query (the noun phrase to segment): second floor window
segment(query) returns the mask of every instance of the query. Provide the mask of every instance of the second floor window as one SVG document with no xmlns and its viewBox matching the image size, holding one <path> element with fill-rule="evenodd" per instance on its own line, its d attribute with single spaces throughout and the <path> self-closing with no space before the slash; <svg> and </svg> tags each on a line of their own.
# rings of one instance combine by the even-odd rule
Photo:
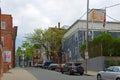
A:
<svg viewBox="0 0 120 80">
<path fill-rule="evenodd" d="M 1 40 L 4 47 L 4 37 L 2 35 Z"/>
<path fill-rule="evenodd" d="M 7 22 L 3 21 L 1 23 L 1 29 L 6 29 L 6 23 Z"/>
</svg>

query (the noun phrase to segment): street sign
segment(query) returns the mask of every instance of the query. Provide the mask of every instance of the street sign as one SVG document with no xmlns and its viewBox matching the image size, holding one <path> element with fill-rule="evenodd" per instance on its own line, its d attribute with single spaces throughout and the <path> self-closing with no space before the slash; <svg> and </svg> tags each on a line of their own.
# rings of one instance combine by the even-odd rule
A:
<svg viewBox="0 0 120 80">
<path fill-rule="evenodd" d="M 85 51 L 85 59 L 88 59 L 89 58 L 88 51 Z"/>
</svg>

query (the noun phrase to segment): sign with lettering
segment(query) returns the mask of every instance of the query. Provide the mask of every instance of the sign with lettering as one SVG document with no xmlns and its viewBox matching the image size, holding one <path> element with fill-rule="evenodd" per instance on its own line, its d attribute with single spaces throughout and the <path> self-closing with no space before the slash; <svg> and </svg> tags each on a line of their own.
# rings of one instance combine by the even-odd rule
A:
<svg viewBox="0 0 120 80">
<path fill-rule="evenodd" d="M 4 51 L 4 62 L 11 62 L 11 51 Z"/>
</svg>

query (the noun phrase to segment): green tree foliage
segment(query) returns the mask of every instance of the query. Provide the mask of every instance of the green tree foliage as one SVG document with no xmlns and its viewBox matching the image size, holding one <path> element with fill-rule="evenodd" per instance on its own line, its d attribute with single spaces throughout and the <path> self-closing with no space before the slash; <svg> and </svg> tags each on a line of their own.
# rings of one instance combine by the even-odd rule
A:
<svg viewBox="0 0 120 80">
<path fill-rule="evenodd" d="M 25 36 L 26 40 L 32 43 L 33 44 L 41 44 L 45 41 L 43 40 L 44 34 L 44 30 L 39 29 L 35 29 L 33 33 L 30 33 Z"/>
<path fill-rule="evenodd" d="M 89 57 L 92 58 L 90 57 L 103 56 L 120 56 L 120 52 L 119 54 L 120 50 L 120 39 L 118 38 L 113 38 L 111 34 L 107 33 L 103 33 L 95 37 L 94 38 L 91 42 L 90 40 L 88 44 Z M 80 47 L 82 51 L 83 52 L 84 52 L 85 48 L 86 45 L 84 44 Z M 81 54 L 83 55 L 85 53 Z"/>
<path fill-rule="evenodd" d="M 22 54 L 22 50 L 20 46 L 19 46 L 17 50 L 17 56 L 20 56 L 21 58 Z"/>
<path fill-rule="evenodd" d="M 22 57 L 24 53 L 24 56 L 30 58 L 30 60 L 33 56 L 34 58 L 34 49 L 35 51 L 34 47 L 27 42 L 23 42 L 22 46 L 20 47 L 18 47 L 17 51 L 17 55 L 21 57 L 21 55 Z"/>
<path fill-rule="evenodd" d="M 61 56 L 61 51 L 62 45 L 61 40 L 63 39 L 63 35 L 65 31 L 64 29 L 56 28 L 51 28 L 47 30 L 46 33 L 50 36 L 47 36 L 49 45 L 50 47 L 50 53 L 52 56 L 54 61 L 58 60 L 56 61 L 58 62 L 62 61 L 60 60 Z M 56 58 L 57 58 L 57 59 L 56 60 Z"/>
<path fill-rule="evenodd" d="M 23 57 L 23 55 L 26 60 L 28 66 L 28 61 L 30 60 L 35 56 L 34 51 L 35 51 L 34 46 L 29 44 L 29 43 L 25 41 L 26 42 L 23 42 L 21 47 L 18 47 L 17 51 L 17 55 L 19 58 L 20 60 L 20 57 Z"/>
<path fill-rule="evenodd" d="M 27 41 L 23 42 L 22 47 L 24 49 L 24 53 L 26 57 L 32 59 L 30 58 L 34 57 L 34 53 L 35 49 L 33 45 L 31 45 L 27 42 L 25 42 Z"/>
<path fill-rule="evenodd" d="M 39 48 L 44 47 L 47 57 L 48 59 L 50 57 L 51 59 L 51 55 L 53 59 L 57 57 L 55 56 L 59 56 L 58 55 L 61 51 L 61 41 L 63 37 L 63 33 L 66 31 L 63 29 L 58 28 L 54 27 L 51 27 L 53 28 L 49 28 L 48 30 L 35 29 L 34 32 L 35 33 L 29 34 L 25 37 L 29 42 L 32 42 L 30 43 L 34 44 L 34 46 Z"/>
<path fill-rule="evenodd" d="M 107 61 L 107 67 L 112 66 L 116 66 L 120 63 L 118 61 L 114 59 L 111 59 Z"/>
</svg>

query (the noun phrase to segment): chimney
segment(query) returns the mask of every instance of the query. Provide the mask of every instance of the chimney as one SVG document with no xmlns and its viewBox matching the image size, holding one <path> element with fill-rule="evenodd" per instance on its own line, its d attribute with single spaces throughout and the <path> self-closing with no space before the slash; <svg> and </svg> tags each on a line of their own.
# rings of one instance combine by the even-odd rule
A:
<svg viewBox="0 0 120 80">
<path fill-rule="evenodd" d="M 58 22 L 58 28 L 60 28 L 60 22 Z"/>
</svg>

